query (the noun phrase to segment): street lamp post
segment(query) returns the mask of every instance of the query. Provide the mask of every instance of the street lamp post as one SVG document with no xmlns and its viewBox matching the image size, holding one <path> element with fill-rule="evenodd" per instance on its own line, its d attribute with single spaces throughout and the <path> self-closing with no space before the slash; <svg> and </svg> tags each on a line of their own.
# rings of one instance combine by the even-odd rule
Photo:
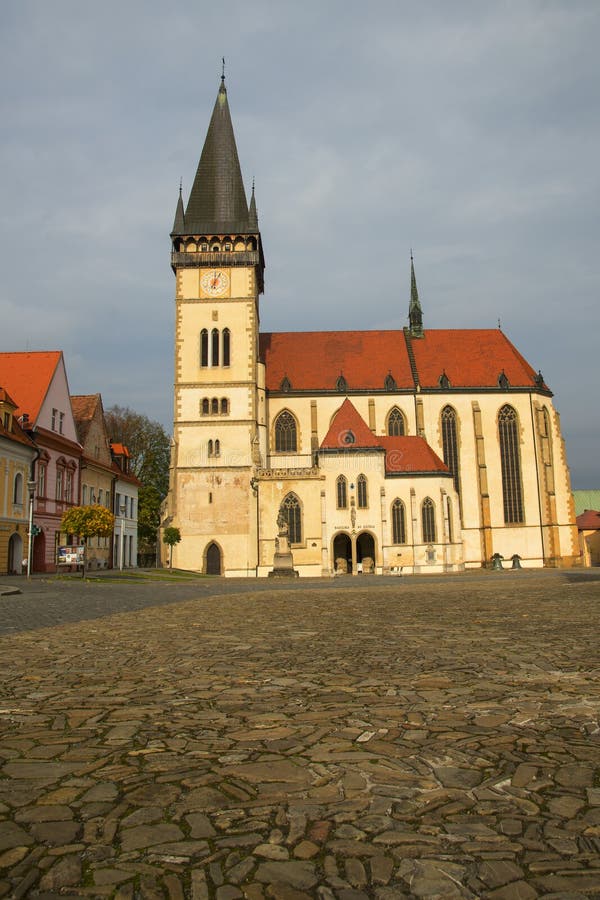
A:
<svg viewBox="0 0 600 900">
<path fill-rule="evenodd" d="M 124 504 L 121 504 L 119 510 L 121 518 L 121 527 L 120 544 L 119 565 L 119 569 L 122 570 L 123 568 L 124 542 L 124 533 L 125 523 L 124 519 L 125 513 L 126 508 Z"/>
<path fill-rule="evenodd" d="M 33 522 L 34 500 L 36 481 L 32 480 L 27 482 L 29 501 L 29 533 L 28 542 L 27 565 L 27 577 L 30 578 L 31 574 L 32 562 L 33 542 L 34 538 L 33 533 Z"/>
</svg>

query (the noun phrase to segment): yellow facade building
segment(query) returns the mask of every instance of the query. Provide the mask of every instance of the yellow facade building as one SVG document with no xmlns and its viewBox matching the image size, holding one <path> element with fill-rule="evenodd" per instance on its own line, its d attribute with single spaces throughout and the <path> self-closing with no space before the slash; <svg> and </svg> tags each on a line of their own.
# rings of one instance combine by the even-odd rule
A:
<svg viewBox="0 0 600 900">
<path fill-rule="evenodd" d="M 424 329 L 413 260 L 410 264 L 409 328 L 393 331 L 360 331 L 260 333 L 258 300 L 263 291 L 264 259 L 254 194 L 247 203 L 223 78 L 192 188 L 186 206 L 180 192 L 172 234 L 172 267 L 175 274 L 175 379 L 173 447 L 165 523 L 180 528 L 182 541 L 173 548 L 174 566 L 229 576 L 269 575 L 282 540 L 290 546 L 294 569 L 302 576 L 342 573 L 441 572 L 488 565 L 496 553 L 530 567 L 571 565 L 580 557 L 569 475 L 559 417 L 544 377 L 530 366 L 500 329 Z"/>
</svg>

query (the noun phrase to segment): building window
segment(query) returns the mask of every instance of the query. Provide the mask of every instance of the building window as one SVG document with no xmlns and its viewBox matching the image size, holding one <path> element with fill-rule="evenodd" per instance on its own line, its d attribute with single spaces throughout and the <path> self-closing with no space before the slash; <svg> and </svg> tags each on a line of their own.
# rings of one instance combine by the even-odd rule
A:
<svg viewBox="0 0 600 900">
<path fill-rule="evenodd" d="M 211 352 L 212 356 L 211 361 L 211 366 L 215 367 L 219 365 L 219 337 L 220 337 L 218 329 L 213 329 L 211 333 Z"/>
<path fill-rule="evenodd" d="M 395 499 L 391 507 L 392 525 L 392 542 L 395 544 L 406 544 L 406 520 L 404 503 L 399 499 Z"/>
<path fill-rule="evenodd" d="M 423 501 L 422 508 L 422 521 L 423 543 L 436 543 L 435 507 L 432 499 L 428 497 Z"/>
<path fill-rule="evenodd" d="M 202 329 L 200 336 L 200 363 L 201 367 L 208 367 L 208 333 L 207 329 Z"/>
<path fill-rule="evenodd" d="M 223 366 L 226 367 L 230 366 L 230 348 L 231 344 L 230 331 L 227 327 L 223 331 Z"/>
<path fill-rule="evenodd" d="M 64 423 L 64 414 L 63 412 L 59 412 L 59 433 L 63 435 Z"/>
<path fill-rule="evenodd" d="M 504 515 L 505 524 L 520 524 L 524 522 L 523 500 L 521 474 L 521 465 L 519 439 L 519 425 L 517 413 L 512 406 L 505 405 L 499 410 L 498 422 L 502 480 Z"/>
<path fill-rule="evenodd" d="M 222 398 L 221 401 L 221 414 L 228 414 L 229 412 L 229 403 L 227 398 Z"/>
<path fill-rule="evenodd" d="M 390 436 L 404 436 L 406 433 L 406 428 L 404 415 L 398 407 L 394 407 L 390 412 L 388 416 L 387 429 L 387 434 Z"/>
<path fill-rule="evenodd" d="M 212 439 L 208 441 L 208 457 L 220 457 L 220 442 L 218 439 L 213 441 Z"/>
<path fill-rule="evenodd" d="M 46 494 L 46 463 L 39 465 L 38 476 L 38 497 L 45 498 Z"/>
<path fill-rule="evenodd" d="M 451 501 L 448 496 L 446 500 L 447 504 L 447 508 L 448 536 L 448 540 L 451 544 L 453 541 L 453 526 L 452 509 L 452 505 Z"/>
<path fill-rule="evenodd" d="M 58 410 L 54 408 L 52 409 L 51 418 L 51 430 L 56 432 L 57 428 Z"/>
<path fill-rule="evenodd" d="M 209 413 L 209 399 L 207 398 L 203 398 L 201 404 L 201 409 L 202 415 L 208 415 Z"/>
<path fill-rule="evenodd" d="M 13 503 L 18 505 L 22 505 L 23 501 L 23 476 L 21 473 L 17 473 L 14 480 L 13 495 Z"/>
<path fill-rule="evenodd" d="M 211 414 L 218 414 L 219 410 L 219 402 L 217 398 L 212 398 L 211 403 Z"/>
<path fill-rule="evenodd" d="M 82 505 L 87 505 L 88 490 L 87 485 L 83 485 L 82 490 Z"/>
<path fill-rule="evenodd" d="M 287 410 L 280 413 L 275 422 L 275 451 L 280 453 L 297 452 L 297 428 L 296 421 L 292 414 Z"/>
<path fill-rule="evenodd" d="M 73 472 L 69 470 L 66 472 L 65 493 L 65 500 L 68 504 L 72 502 L 73 492 Z"/>
<path fill-rule="evenodd" d="M 302 542 L 302 534 L 301 511 L 300 503 L 295 494 L 291 493 L 285 497 L 281 507 L 284 516 L 288 526 L 288 537 L 291 544 L 298 544 Z"/>
<path fill-rule="evenodd" d="M 460 488 L 460 480 L 459 457 L 457 434 L 457 418 L 455 410 L 450 406 L 446 406 L 442 409 L 441 416 L 441 426 L 444 461 L 453 477 L 454 485 L 458 494 Z"/>
<path fill-rule="evenodd" d="M 362 474 L 360 474 L 357 479 L 357 503 L 358 507 L 363 509 L 368 507 L 367 478 Z"/>
<path fill-rule="evenodd" d="M 347 479 L 342 475 L 337 478 L 336 485 L 336 501 L 338 509 L 347 509 Z"/>
<path fill-rule="evenodd" d="M 56 476 L 56 484 L 55 497 L 57 501 L 62 501 L 63 499 L 64 473 L 64 469 L 61 467 L 57 467 Z"/>
</svg>

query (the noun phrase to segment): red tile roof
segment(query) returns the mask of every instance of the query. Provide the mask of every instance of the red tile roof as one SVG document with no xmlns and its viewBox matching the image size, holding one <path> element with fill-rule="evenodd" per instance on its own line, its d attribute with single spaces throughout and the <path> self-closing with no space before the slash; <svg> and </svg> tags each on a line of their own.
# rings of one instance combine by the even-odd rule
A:
<svg viewBox="0 0 600 900">
<path fill-rule="evenodd" d="M 340 449 L 344 450 L 371 449 L 382 449 L 380 442 L 367 425 L 350 400 L 346 398 L 340 408 L 334 416 L 329 429 L 321 444 L 321 449 Z"/>
<path fill-rule="evenodd" d="M 427 472 L 437 472 L 448 473 L 448 467 L 427 443 L 425 439 L 417 436 L 381 436 L 379 439 L 386 451 L 386 474 L 393 474 Z"/>
<path fill-rule="evenodd" d="M 367 389 L 382 390 L 386 376 L 391 373 L 399 388 L 413 388 L 413 382 L 403 331 L 348 331 L 344 332 L 287 332 L 262 334 L 260 338 L 261 359 L 266 363 L 266 382 L 268 390 L 277 391 L 286 375 L 290 382 L 292 390 L 335 390 L 337 380 L 342 374 L 350 389 Z"/>
<path fill-rule="evenodd" d="M 586 510 L 575 519 L 579 530 L 600 530 L 600 511 L 592 510 Z"/>
<path fill-rule="evenodd" d="M 61 351 L 15 352 L 0 353 L 0 382 L 10 394 L 18 405 L 17 415 L 28 414 L 30 422 L 34 424 L 38 416 L 51 381 L 62 355 Z"/>
<path fill-rule="evenodd" d="M 536 373 L 500 329 L 483 329 L 463 330 L 442 329 L 438 330 L 426 330 L 423 339 L 412 339 L 413 352 L 421 386 L 427 388 L 439 387 L 439 379 L 444 371 L 449 379 L 451 387 L 498 387 L 498 376 L 504 371 L 511 387 L 533 387 Z"/>
<path fill-rule="evenodd" d="M 423 473 L 448 473 L 448 468 L 422 437 L 412 436 L 395 437 L 377 436 L 371 431 L 350 400 L 346 398 L 338 411 L 334 416 L 330 428 L 320 446 L 320 450 L 346 452 L 350 451 L 373 450 L 385 451 L 385 466 L 386 474 Z"/>
<path fill-rule="evenodd" d="M 119 456 L 123 456 L 129 458 L 130 454 L 127 447 L 121 443 L 111 442 L 110 446 L 112 451 L 114 455 Z"/>
<path fill-rule="evenodd" d="M 335 390 L 337 380 L 342 374 L 350 390 L 383 390 L 386 376 L 391 375 L 399 389 L 414 389 L 405 334 L 402 330 L 389 331 L 286 332 L 262 334 L 260 338 L 260 354 L 266 366 L 266 386 L 269 391 L 279 391 L 284 377 L 288 378 L 292 390 L 312 391 Z M 504 371 L 511 386 L 534 388 L 535 372 L 500 329 L 426 330 L 424 338 L 411 340 L 419 381 L 423 388 L 438 388 L 440 375 L 445 371 L 452 387 L 475 388 L 498 388 L 498 376 Z"/>
</svg>

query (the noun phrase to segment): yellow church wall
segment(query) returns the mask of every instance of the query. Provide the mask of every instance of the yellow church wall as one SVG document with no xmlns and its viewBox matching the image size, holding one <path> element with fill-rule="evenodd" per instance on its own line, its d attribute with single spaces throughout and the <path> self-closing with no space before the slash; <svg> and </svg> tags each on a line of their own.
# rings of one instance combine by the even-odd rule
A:
<svg viewBox="0 0 600 900">
<path fill-rule="evenodd" d="M 203 382 L 208 379 L 217 384 L 254 379 L 253 361 L 246 338 L 247 332 L 253 328 L 254 311 L 253 304 L 245 300 L 231 300 L 225 306 L 223 300 L 219 303 L 209 301 L 191 302 L 182 301 L 179 305 L 178 340 L 176 347 L 176 382 L 182 384 Z M 210 333 L 214 327 L 222 332 L 225 327 L 229 329 L 231 336 L 230 366 L 215 366 L 201 367 L 200 362 L 200 335 L 203 328 L 208 329 L 210 342 Z"/>
<path fill-rule="evenodd" d="M 176 523 L 180 530 L 182 539 L 173 549 L 173 564 L 177 567 L 199 571 L 203 571 L 207 546 L 213 541 L 220 547 L 228 574 L 256 574 L 256 531 L 254 526 L 255 516 L 251 513 L 255 509 L 248 470 L 234 471 L 216 468 L 211 471 L 205 471 L 179 469 L 176 476 L 178 496 Z"/>
</svg>

